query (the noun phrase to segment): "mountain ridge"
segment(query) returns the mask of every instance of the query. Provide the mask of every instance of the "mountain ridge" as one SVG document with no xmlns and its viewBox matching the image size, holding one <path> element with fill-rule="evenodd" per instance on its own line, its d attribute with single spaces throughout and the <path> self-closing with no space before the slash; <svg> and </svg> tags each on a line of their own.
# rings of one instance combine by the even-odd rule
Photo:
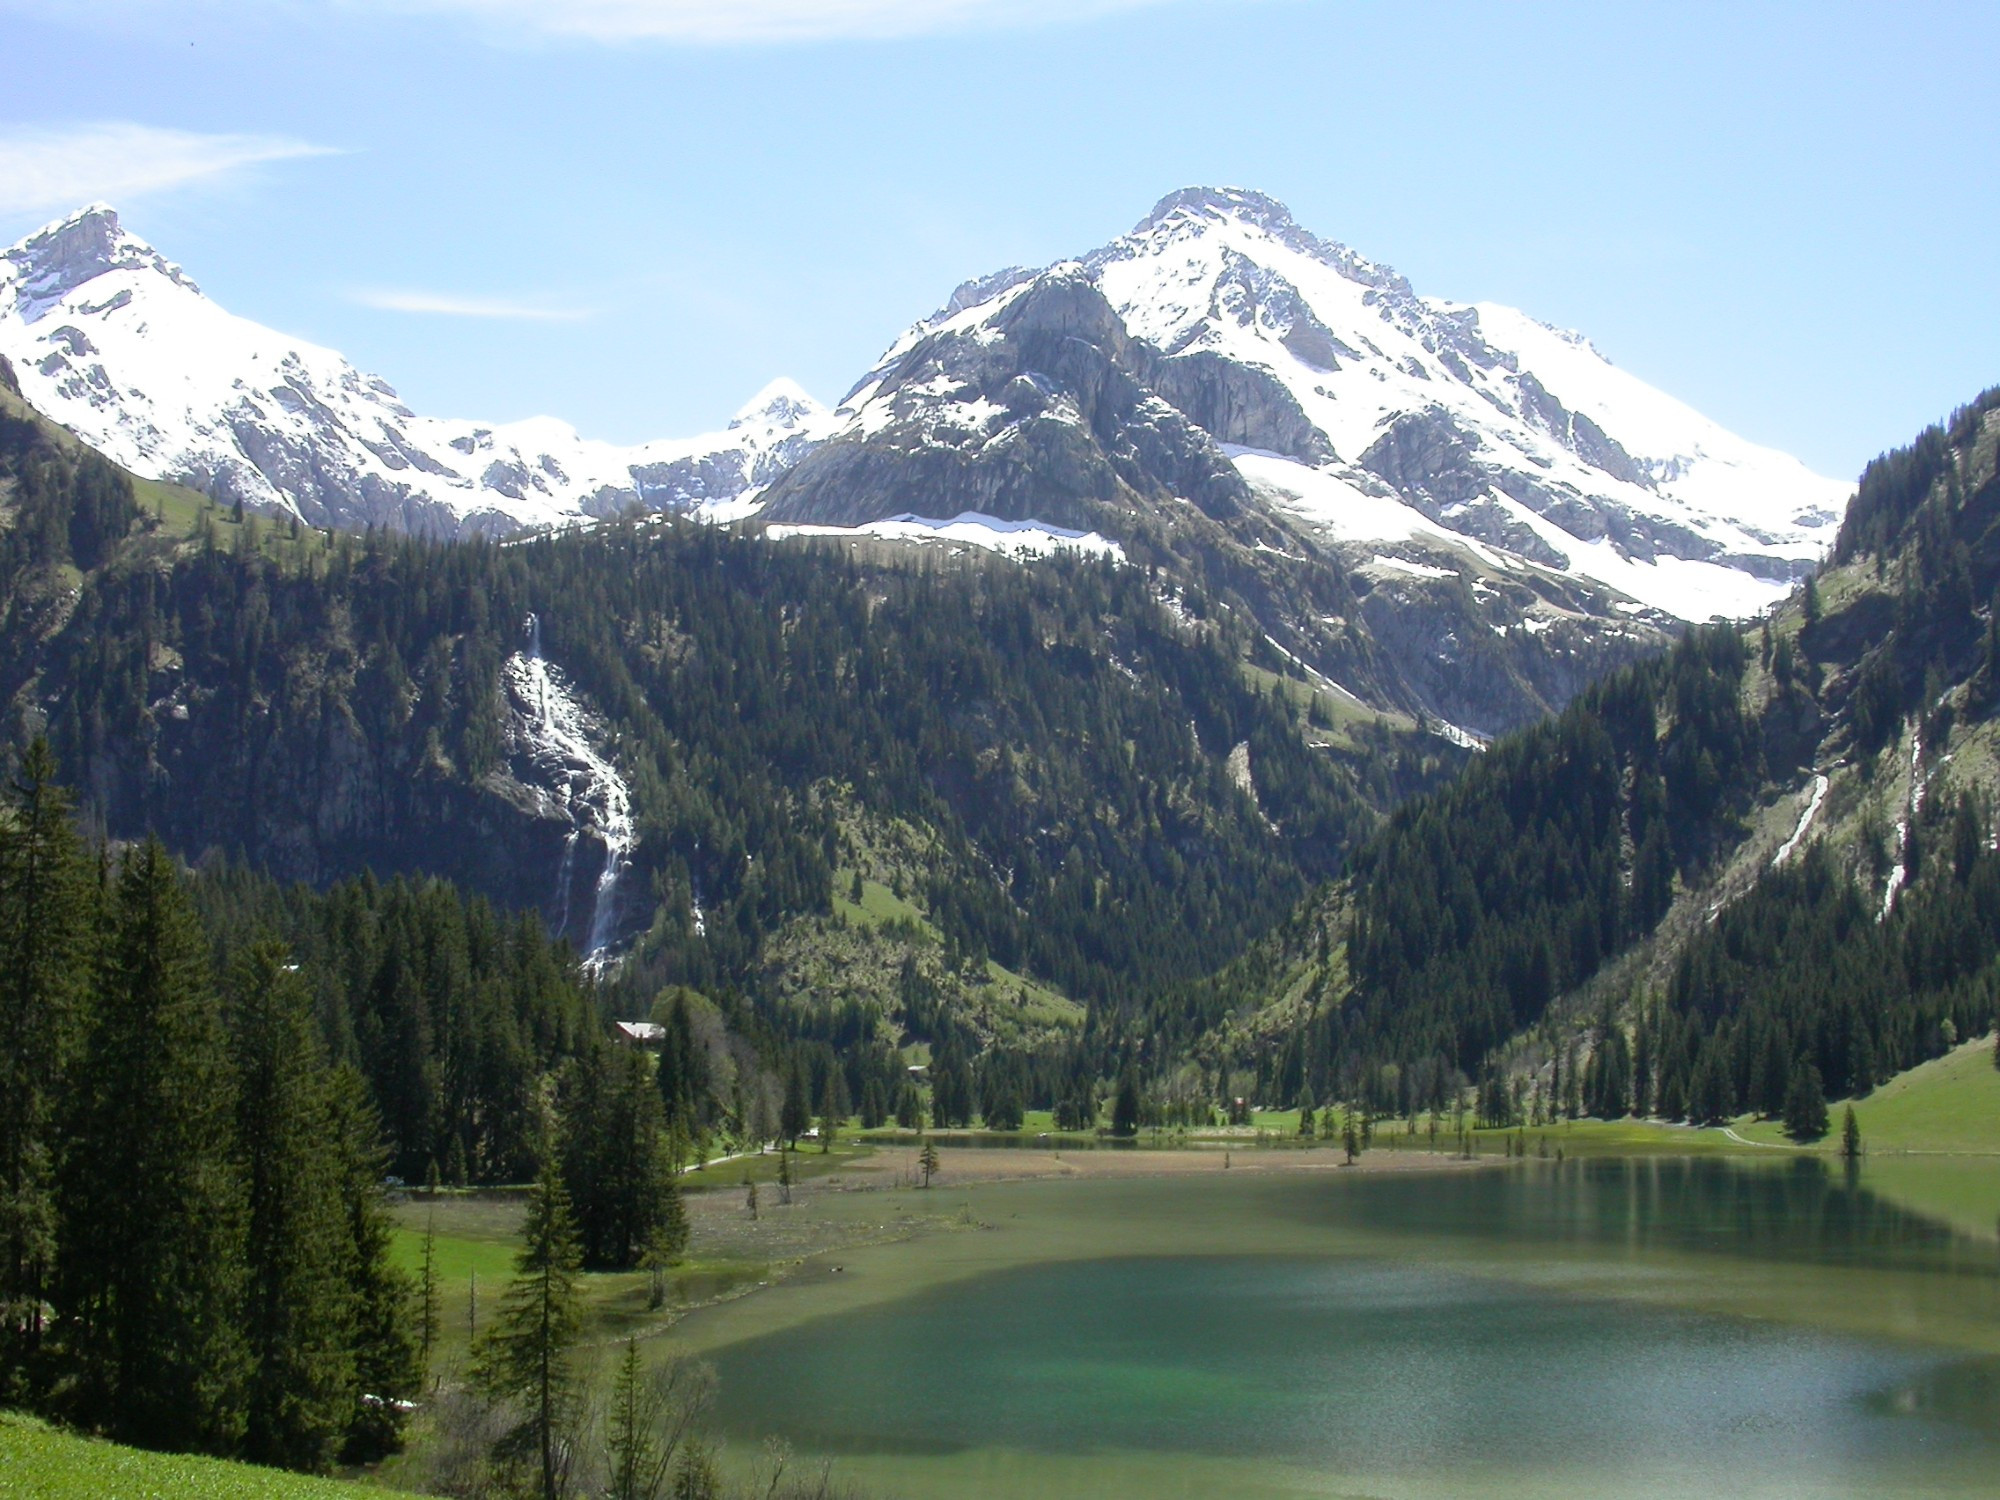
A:
<svg viewBox="0 0 2000 1500">
<path fill-rule="evenodd" d="M 1411 509 L 1402 529 L 1422 522 L 1597 581 L 1686 618 L 1752 612 L 1824 547 L 1823 533 L 1841 488 L 1731 435 L 1618 371 L 1604 390 L 1607 363 L 1583 340 L 1506 309 L 1420 298 L 1398 272 L 1301 227 L 1281 202 L 1246 188 L 1187 187 L 1168 194 L 1123 237 L 1048 268 L 1011 268 L 961 284 L 938 312 L 913 324 L 829 415 L 793 386 L 771 411 L 745 410 L 723 433 L 623 447 L 591 441 L 550 417 L 505 424 L 418 418 L 381 378 L 363 375 L 335 354 L 228 317 L 182 271 L 96 204 L 23 239 L 0 260 L 1 347 L 24 371 L 30 400 L 141 474 L 180 480 L 256 507 L 298 510 L 314 523 L 490 533 L 611 515 L 630 505 L 732 520 L 755 512 L 757 494 L 825 438 L 867 426 L 867 389 L 918 341 L 1037 278 L 1080 272 L 1105 290 L 1121 322 L 1170 360 L 1205 353 L 1236 382 L 1263 374 L 1303 408 L 1280 446 L 1250 441 L 1198 361 L 1176 369 L 1173 388 L 1218 441 L 1277 454 Z M 1738 532 L 1693 504 L 1691 475 L 1730 470 L 1819 499 Z M 231 346 L 195 389 L 180 390 L 156 368 L 140 379 L 143 347 L 176 341 Z M 1661 554 L 1763 576 L 1761 589 L 1702 575 L 1708 588 L 1649 586 L 1647 569 Z M 1371 399 L 1349 376 L 1356 369 L 1395 398 Z M 1572 356 L 1560 373 L 1541 370 L 1556 348 Z M 1646 444 L 1616 429 L 1643 418 Z M 1616 557 L 1599 560 L 1588 549 L 1605 540 Z M 899 509 L 954 515 L 936 504 Z"/>
</svg>

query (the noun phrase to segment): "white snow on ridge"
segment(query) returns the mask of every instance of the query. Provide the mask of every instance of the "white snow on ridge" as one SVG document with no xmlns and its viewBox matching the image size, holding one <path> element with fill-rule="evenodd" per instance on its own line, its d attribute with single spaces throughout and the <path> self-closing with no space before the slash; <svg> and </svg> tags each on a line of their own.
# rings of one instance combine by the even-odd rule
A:
<svg viewBox="0 0 2000 1500">
<path fill-rule="evenodd" d="M 1308 458 L 1226 444 L 1223 451 L 1288 526 L 1338 542 L 1443 546 L 1495 570 L 1524 567 L 1521 546 L 1546 566 L 1688 620 L 1749 616 L 1790 592 L 1788 576 L 1829 544 L 1850 488 L 1737 436 L 1611 364 L 1586 342 L 1505 307 L 1419 297 L 1394 271 L 1305 232 L 1270 198 L 1236 189 L 1188 189 L 1167 198 L 1133 232 L 1082 258 L 1035 271 L 1014 268 L 962 286 L 943 310 L 909 328 L 834 413 L 784 380 L 767 387 L 720 432 L 624 447 L 596 441 L 549 417 L 493 425 L 420 416 L 339 354 L 231 315 L 99 204 L 0 251 L 0 342 L 30 403 L 135 471 L 325 524 L 498 534 L 619 515 L 632 506 L 726 523 L 755 517 L 766 489 L 812 448 L 838 434 L 865 438 L 905 424 L 924 445 L 963 449 L 1012 441 L 1011 410 L 954 377 L 898 387 L 893 367 L 928 337 L 997 341 L 1017 300 L 1050 280 L 1094 283 L 1130 331 L 1170 357 L 1200 352 L 1265 373 L 1284 388 L 1273 407 L 1258 384 L 1225 394 L 1226 421 Z M 909 515 L 873 522 L 874 535 L 1039 555 L 1051 550 L 1116 551 L 1115 542 L 1039 526 L 1015 532 L 975 516 L 946 521 Z M 1040 419 L 1078 420 L 1074 396 L 1048 381 Z"/>
<path fill-rule="evenodd" d="M 1418 577 L 1437 579 L 1460 576 L 1457 570 L 1408 560 L 1377 553 L 1371 560 L 1373 566 Z"/>
<path fill-rule="evenodd" d="M 1255 489 L 1309 527 L 1323 531 L 1336 540 L 1356 542 L 1414 541 L 1462 549 L 1495 569 L 1508 569 L 1518 565 L 1511 557 L 1433 521 L 1411 505 L 1391 495 L 1375 493 L 1381 483 L 1371 480 L 1367 490 L 1350 477 L 1273 454 L 1224 446 L 1236 468 Z"/>
<path fill-rule="evenodd" d="M 1780 535 L 1795 528 L 1816 534 L 1838 520 L 1852 486 L 1816 477 L 1793 456 L 1754 444 L 1609 362 L 1582 336 L 1552 328 L 1515 309 L 1487 302 L 1470 307 L 1485 342 L 1512 355 L 1570 410 L 1589 417 L 1621 440 L 1623 446 L 1649 468 L 1662 493 L 1715 516 Z M 1457 304 L 1436 301 L 1435 306 L 1447 312 L 1466 311 Z"/>
<path fill-rule="evenodd" d="M 1337 454 L 1316 481 L 1275 474 L 1265 456 L 1230 450 L 1247 478 L 1270 480 L 1299 498 L 1294 508 L 1348 540 L 1393 540 L 1443 528 L 1362 489 L 1374 480 L 1352 467 L 1403 418 L 1436 413 L 1467 437 L 1475 460 L 1549 491 L 1651 520 L 1698 541 L 1663 549 L 1660 562 L 1574 553 L 1593 542 L 1546 521 L 1534 528 L 1580 573 L 1689 620 L 1751 614 L 1789 592 L 1790 582 L 1760 577 L 1723 559 L 1761 557 L 1792 565 L 1817 558 L 1829 544 L 1851 486 L 1814 475 L 1792 457 L 1749 443 L 1603 359 L 1587 342 L 1496 304 L 1471 306 L 1418 297 L 1395 273 L 1298 229 L 1280 204 L 1239 189 L 1196 189 L 1173 195 L 1136 229 L 1085 262 L 1130 330 L 1170 354 L 1206 351 L 1266 371 L 1282 383 Z M 1534 513 L 1495 492 L 1505 509 Z"/>
<path fill-rule="evenodd" d="M 905 514 L 852 527 L 802 524 L 774 524 L 766 527 L 766 535 L 776 541 L 792 538 L 869 538 L 900 541 L 954 543 L 973 546 L 1014 557 L 1045 556 L 1062 551 L 1124 560 L 1123 548 L 1095 532 L 1079 532 L 1034 520 L 1009 521 L 975 512 L 963 512 L 949 521 Z"/>
<path fill-rule="evenodd" d="M 744 493 L 767 484 L 832 426 L 825 409 L 790 381 L 773 382 L 720 433 L 624 447 L 583 438 L 569 424 L 547 417 L 492 424 L 417 416 L 386 381 L 360 372 L 338 353 L 232 315 L 204 296 L 194 282 L 98 205 L 47 228 L 0 254 L 0 342 L 29 402 L 131 470 L 331 525 L 372 522 L 415 530 L 507 531 L 617 514 L 630 505 L 706 515 L 737 505 Z"/>
</svg>

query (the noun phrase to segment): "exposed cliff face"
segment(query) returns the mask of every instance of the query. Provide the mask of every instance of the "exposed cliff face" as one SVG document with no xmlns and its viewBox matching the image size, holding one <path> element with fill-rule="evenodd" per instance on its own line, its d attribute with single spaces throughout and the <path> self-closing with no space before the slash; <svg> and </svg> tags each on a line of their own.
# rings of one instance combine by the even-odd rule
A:
<svg viewBox="0 0 2000 1500">
<path fill-rule="evenodd" d="M 471 785 L 415 739 L 367 725 L 351 706 L 328 694 L 308 728 L 273 734 L 266 714 L 220 711 L 212 685 L 188 681 L 170 665 L 155 675 L 156 713 L 140 738 L 122 744 L 108 739 L 75 773 L 90 802 L 113 830 L 152 829 L 190 856 L 204 850 L 247 859 L 279 879 L 319 883 L 365 871 L 422 871 L 448 877 L 509 907 L 550 910 L 552 881 L 574 829 L 531 785 L 499 772 Z"/>
<path fill-rule="evenodd" d="M 1583 681 L 1657 643 L 1661 630 L 1584 584 L 1516 565 L 1524 557 L 1558 569 L 1568 561 L 1517 520 L 1505 517 L 1480 539 L 1506 549 L 1507 559 L 1464 551 L 1456 539 L 1476 530 L 1463 513 L 1478 484 L 1469 459 L 1473 442 L 1445 416 L 1404 422 L 1380 442 L 1383 489 L 1440 521 L 1429 537 L 1398 546 L 1415 561 L 1400 573 L 1374 565 L 1382 544 L 1354 545 L 1343 525 L 1322 526 L 1256 487 L 1235 455 L 1252 452 L 1300 471 L 1333 455 L 1289 388 L 1265 369 L 1203 350 L 1171 355 L 1134 336 L 1090 276 L 1075 268 L 999 284 L 993 301 L 948 317 L 900 350 L 843 408 L 854 416 L 844 433 L 817 447 L 767 490 L 760 520 L 853 527 L 903 513 L 949 516 L 970 510 L 1010 521 L 1034 520 L 1115 538 L 1130 561 L 1160 570 L 1173 587 L 1202 589 L 1252 613 L 1277 649 L 1381 713 L 1436 719 L 1486 736 L 1558 708 Z"/>
</svg>

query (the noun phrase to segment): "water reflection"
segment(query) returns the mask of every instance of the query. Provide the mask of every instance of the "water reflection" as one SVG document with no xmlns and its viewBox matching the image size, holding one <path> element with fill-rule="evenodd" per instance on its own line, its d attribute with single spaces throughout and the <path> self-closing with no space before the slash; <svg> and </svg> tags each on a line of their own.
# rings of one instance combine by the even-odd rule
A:
<svg viewBox="0 0 2000 1500">
<path fill-rule="evenodd" d="M 1433 1177 L 1385 1175 L 1340 1185 L 1351 1190 L 1312 1195 L 1273 1195 L 1288 1211 L 1347 1226 L 1544 1246 L 1621 1247 L 1633 1251 L 1674 1250 L 1994 1277 L 2000 1268 L 1993 1243 L 1973 1239 L 1870 1190 L 1860 1174 L 1830 1167 L 1821 1158 L 1800 1156 L 1764 1164 L 1724 1158 L 1667 1157 L 1575 1159 L 1559 1164 L 1528 1160 L 1514 1167 L 1469 1174 L 1443 1190 Z"/>
</svg>

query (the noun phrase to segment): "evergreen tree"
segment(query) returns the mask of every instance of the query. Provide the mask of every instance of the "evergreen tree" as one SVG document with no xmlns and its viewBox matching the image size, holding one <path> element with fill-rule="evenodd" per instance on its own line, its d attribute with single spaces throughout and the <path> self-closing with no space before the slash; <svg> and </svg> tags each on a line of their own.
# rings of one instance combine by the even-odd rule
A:
<svg viewBox="0 0 2000 1500">
<path fill-rule="evenodd" d="M 1698 1123 L 1708 1125 L 1718 1124 L 1730 1118 L 1734 1112 L 1730 1075 L 1724 1047 L 1712 1038 L 1701 1050 L 1689 1090 L 1689 1116 Z M 1824 1116 L 1822 1111 L 1820 1133 L 1824 1133 Z"/>
<path fill-rule="evenodd" d="M 316 1472 L 326 1470 L 346 1435 L 355 1396 L 350 1264 L 354 1250 L 344 1211 L 340 1163 L 330 1138 L 325 1070 L 306 988 L 282 947 L 265 943 L 242 956 L 230 975 L 230 1037 L 236 1072 L 237 1140 L 245 1176 L 247 1211 L 245 1334 L 251 1363 L 243 1452 L 257 1463 Z"/>
<path fill-rule="evenodd" d="M 608 1427 L 610 1469 L 609 1500 L 653 1500 L 661 1491 L 671 1463 L 671 1454 L 661 1455 L 648 1416 L 643 1366 L 637 1338 L 628 1338 L 621 1354 L 611 1394 Z"/>
<path fill-rule="evenodd" d="M 1311 1087 L 1307 1085 L 1301 1087 L 1297 1104 L 1300 1116 L 1298 1130 L 1299 1136 L 1310 1138 L 1315 1134 L 1317 1129 L 1316 1104 Z"/>
<path fill-rule="evenodd" d="M 88 991 L 92 906 L 87 870 L 71 825 L 68 797 L 56 783 L 54 761 L 45 741 L 37 740 L 27 749 L 0 816 L 0 1401 L 20 1401 L 29 1394 L 30 1368 L 42 1341 L 43 1313 L 58 1244 L 53 1177 L 58 1113 L 82 1028 Z"/>
<path fill-rule="evenodd" d="M 563 1171 L 576 1222 L 584 1265 L 594 1269 L 630 1269 L 649 1257 L 663 1265 L 680 1255 L 686 1232 L 677 1186 L 667 1155 L 661 1102 L 641 1053 L 598 1044 L 586 1047 L 566 1071 L 561 1096 Z"/>
<path fill-rule="evenodd" d="M 679 988 L 665 1014 L 656 1079 L 667 1123 L 695 1134 L 705 1117 L 710 1086 L 706 1058 L 694 1034 L 688 991 Z"/>
<path fill-rule="evenodd" d="M 1794 1067 L 1785 1102 L 1784 1121 L 1787 1134 L 1799 1142 L 1817 1141 L 1828 1131 L 1828 1112 L 1819 1070 L 1810 1062 L 1802 1057 Z"/>
<path fill-rule="evenodd" d="M 860 1103 L 860 1122 L 863 1130 L 879 1130 L 889 1117 L 884 1091 L 878 1078 L 870 1077 L 863 1086 Z"/>
<path fill-rule="evenodd" d="M 432 1353 L 441 1328 L 441 1300 L 437 1273 L 435 1231 L 435 1211 L 433 1207 L 427 1215 L 424 1237 L 421 1248 L 417 1290 L 419 1363 L 427 1379 L 430 1373 Z"/>
<path fill-rule="evenodd" d="M 489 1397 L 517 1402 L 524 1414 L 502 1447 L 508 1456 L 531 1456 L 536 1464 L 542 1500 L 557 1500 L 572 1458 L 565 1439 L 579 1389 L 573 1353 L 580 1326 L 577 1284 L 582 1260 L 555 1149 L 548 1149 L 534 1185 L 513 1280 L 505 1293 L 498 1319 L 478 1343 L 473 1378 Z"/>
<path fill-rule="evenodd" d="M 325 1083 L 329 1146 L 338 1164 L 340 1192 L 349 1249 L 348 1268 L 355 1378 L 352 1410 L 343 1460 L 368 1462 L 394 1450 L 400 1443 L 405 1402 L 419 1395 L 425 1372 L 412 1326 L 415 1289 L 411 1280 L 393 1261 L 393 1225 L 386 1206 L 383 1183 L 388 1160 L 380 1119 L 369 1100 L 364 1079 L 352 1066 L 334 1067 Z M 476 1281 L 469 1294 L 471 1321 L 476 1321 Z"/>
<path fill-rule="evenodd" d="M 820 1142 L 822 1153 L 829 1153 L 844 1113 L 840 1107 L 837 1082 L 838 1072 L 837 1067 L 829 1066 L 821 1094 L 819 1113 L 821 1135 Z"/>
<path fill-rule="evenodd" d="M 697 1439 L 691 1437 L 684 1445 L 675 1473 L 672 1495 L 674 1500 L 722 1500 L 724 1489 L 720 1473 L 706 1446 Z"/>
<path fill-rule="evenodd" d="M 923 1143 L 919 1158 L 919 1163 L 923 1176 L 922 1186 L 926 1188 L 930 1187 L 932 1178 L 936 1175 L 939 1169 L 939 1155 L 933 1142 L 927 1139 Z"/>
<path fill-rule="evenodd" d="M 171 858 L 156 840 L 128 852 L 119 871 L 99 994 L 71 1107 L 58 1185 L 62 1247 L 55 1296 L 71 1375 L 70 1410 L 82 1425 L 141 1446 L 232 1453 L 242 1438 L 248 1357 L 243 1335 L 244 1191 L 232 1138 L 234 1105 L 218 1007 L 208 974 L 206 945 Z"/>
<path fill-rule="evenodd" d="M 1002 1084 L 991 1091 L 985 1101 L 984 1122 L 989 1131 L 1010 1132 L 1021 1130 L 1024 1119 L 1024 1108 L 1019 1093 L 1009 1084 Z"/>
<path fill-rule="evenodd" d="M 1121 1136 L 1134 1136 L 1138 1130 L 1141 1107 L 1140 1092 L 1136 1069 L 1130 1064 L 1122 1071 L 1114 1100 L 1111 1128 L 1113 1134 Z"/>
<path fill-rule="evenodd" d="M 780 1112 L 780 1131 L 788 1149 L 793 1149 L 810 1124 L 810 1118 L 805 1077 L 802 1064 L 795 1058 L 788 1069 L 783 1101 Z"/>
<path fill-rule="evenodd" d="M 1852 1105 L 1846 1105 L 1843 1112 L 1841 1156 L 1850 1162 L 1858 1160 L 1862 1153 L 1862 1143 L 1861 1134 Z"/>
</svg>

